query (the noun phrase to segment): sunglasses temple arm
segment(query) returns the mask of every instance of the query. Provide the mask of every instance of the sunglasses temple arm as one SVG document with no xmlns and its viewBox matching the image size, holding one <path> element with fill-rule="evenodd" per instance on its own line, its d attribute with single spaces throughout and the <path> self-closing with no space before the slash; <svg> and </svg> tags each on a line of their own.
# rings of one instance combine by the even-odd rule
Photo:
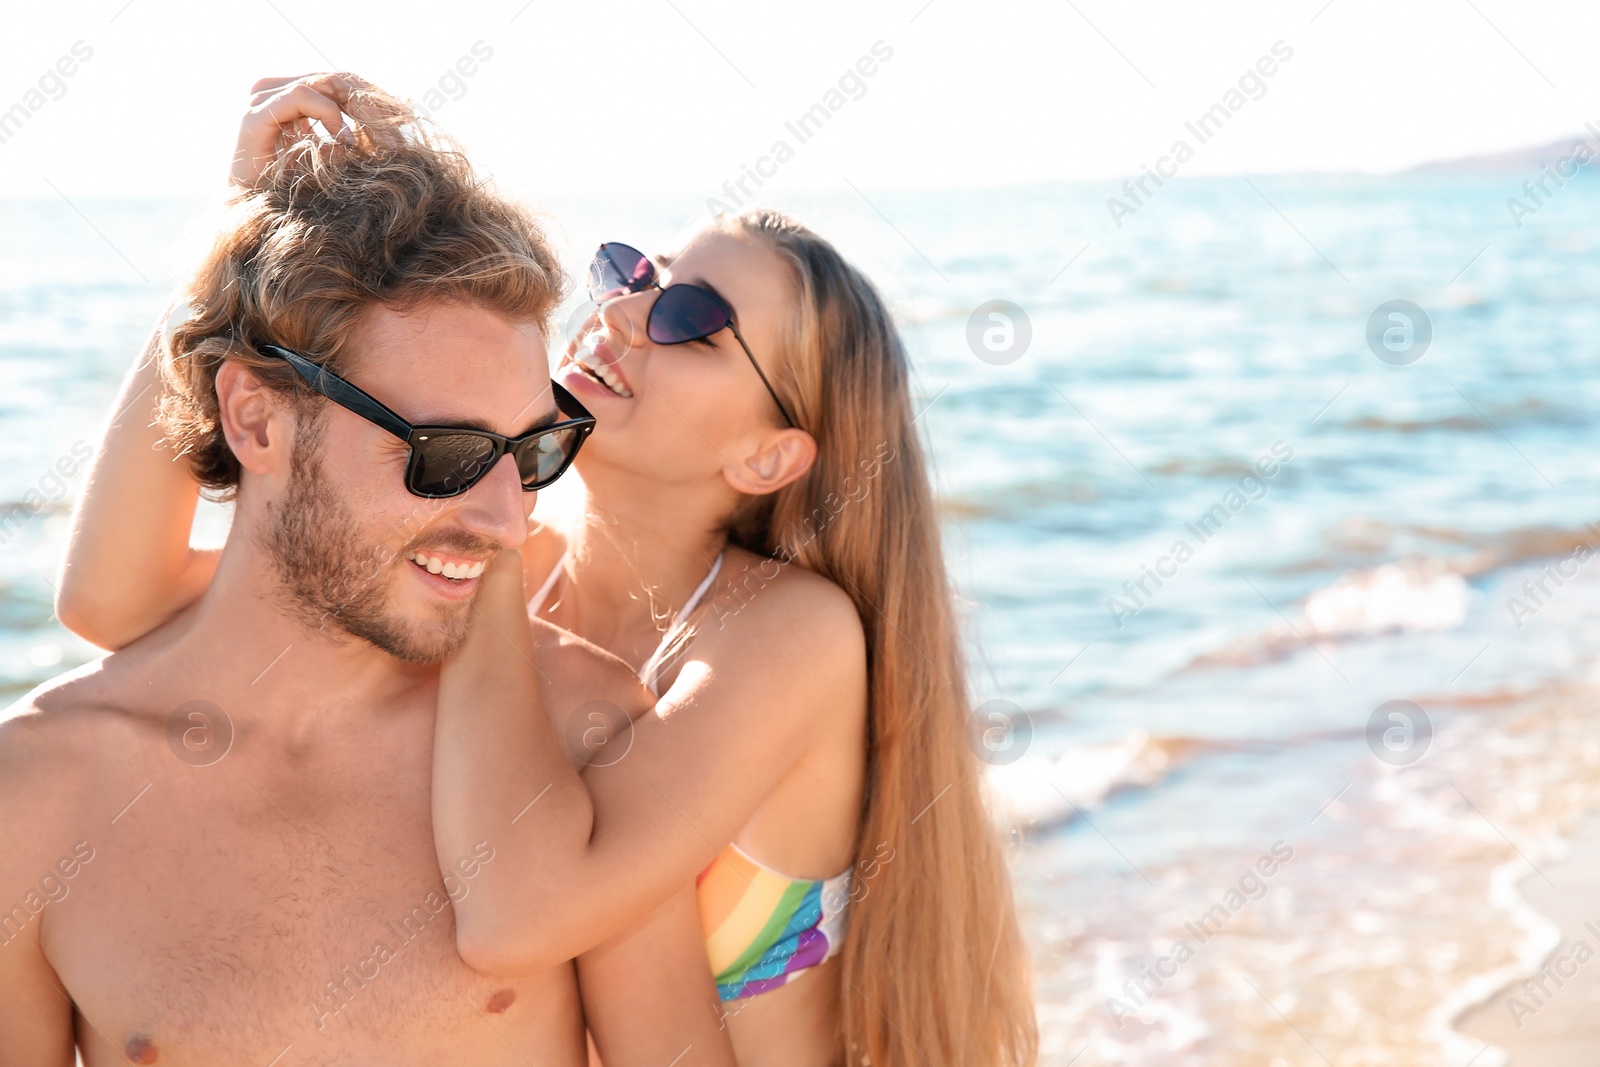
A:
<svg viewBox="0 0 1600 1067">
<path fill-rule="evenodd" d="M 736 325 L 730 318 L 729 328 L 738 342 L 790 428 L 797 428 L 797 424 L 784 404 L 779 398 L 772 384 L 760 366 Z"/>
<path fill-rule="evenodd" d="M 412 426 L 390 409 L 357 387 L 298 354 L 281 346 L 263 345 L 262 349 L 285 359 L 313 390 L 384 429 L 404 441 L 409 441 Z"/>
</svg>

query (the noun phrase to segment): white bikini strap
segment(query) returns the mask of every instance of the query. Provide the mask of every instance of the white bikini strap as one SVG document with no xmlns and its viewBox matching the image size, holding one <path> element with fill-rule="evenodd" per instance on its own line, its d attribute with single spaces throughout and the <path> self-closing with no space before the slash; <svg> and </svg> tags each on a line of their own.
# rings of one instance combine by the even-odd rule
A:
<svg viewBox="0 0 1600 1067">
<path fill-rule="evenodd" d="M 660 696 L 657 686 L 658 676 L 668 657 L 671 644 L 686 620 L 699 604 L 709 590 L 720 571 L 724 557 L 720 552 L 708 573 L 688 599 L 678 614 L 677 622 L 669 629 L 656 649 L 641 668 L 639 674 L 640 681 L 655 695 Z"/>
<path fill-rule="evenodd" d="M 710 570 L 685 603 L 679 613 L 679 619 L 682 620 L 695 610 L 701 600 L 708 591 L 718 574 L 723 561 L 723 554 L 719 553 Z"/>
</svg>

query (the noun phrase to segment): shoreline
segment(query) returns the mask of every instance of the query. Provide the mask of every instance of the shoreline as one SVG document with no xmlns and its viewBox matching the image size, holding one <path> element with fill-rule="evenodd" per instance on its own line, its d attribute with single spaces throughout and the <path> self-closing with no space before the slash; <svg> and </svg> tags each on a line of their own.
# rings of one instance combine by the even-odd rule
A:
<svg viewBox="0 0 1600 1067">
<path fill-rule="evenodd" d="M 1513 862 L 1527 874 L 1506 885 L 1511 897 L 1501 901 L 1528 932 L 1513 974 L 1474 1004 L 1462 1006 L 1449 1026 L 1457 1038 L 1465 1038 L 1477 1052 L 1479 1067 L 1492 1063 L 1515 1067 L 1589 1067 L 1600 1059 L 1600 813 L 1590 813 L 1569 837 L 1560 858 L 1531 870 L 1519 860 Z"/>
</svg>

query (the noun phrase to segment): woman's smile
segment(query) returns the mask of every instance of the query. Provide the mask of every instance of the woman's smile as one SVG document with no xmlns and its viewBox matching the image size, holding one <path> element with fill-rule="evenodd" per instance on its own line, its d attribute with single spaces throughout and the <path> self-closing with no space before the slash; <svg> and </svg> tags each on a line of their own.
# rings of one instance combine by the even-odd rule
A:
<svg viewBox="0 0 1600 1067">
<path fill-rule="evenodd" d="M 603 326 L 590 331 L 573 342 L 562 368 L 570 371 L 564 376 L 569 379 L 576 378 L 581 385 L 600 395 L 626 399 L 634 397 L 620 365 L 620 358 L 609 343 L 609 335 Z"/>
</svg>

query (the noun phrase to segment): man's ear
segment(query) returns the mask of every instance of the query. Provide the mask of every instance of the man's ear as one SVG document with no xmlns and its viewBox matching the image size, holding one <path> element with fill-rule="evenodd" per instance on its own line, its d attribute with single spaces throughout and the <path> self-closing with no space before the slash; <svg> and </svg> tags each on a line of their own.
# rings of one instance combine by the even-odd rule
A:
<svg viewBox="0 0 1600 1067">
<path fill-rule="evenodd" d="M 766 434 L 757 439 L 740 461 L 723 467 L 723 475 L 728 484 L 739 492 L 752 495 L 764 495 L 780 489 L 805 475 L 816 460 L 818 448 L 813 437 L 804 430 L 789 428 Z"/>
<path fill-rule="evenodd" d="M 242 468 L 256 474 L 284 473 L 289 470 L 292 430 L 280 406 L 253 372 L 234 361 L 228 360 L 218 369 L 216 379 L 220 423 L 226 440 Z"/>
</svg>

